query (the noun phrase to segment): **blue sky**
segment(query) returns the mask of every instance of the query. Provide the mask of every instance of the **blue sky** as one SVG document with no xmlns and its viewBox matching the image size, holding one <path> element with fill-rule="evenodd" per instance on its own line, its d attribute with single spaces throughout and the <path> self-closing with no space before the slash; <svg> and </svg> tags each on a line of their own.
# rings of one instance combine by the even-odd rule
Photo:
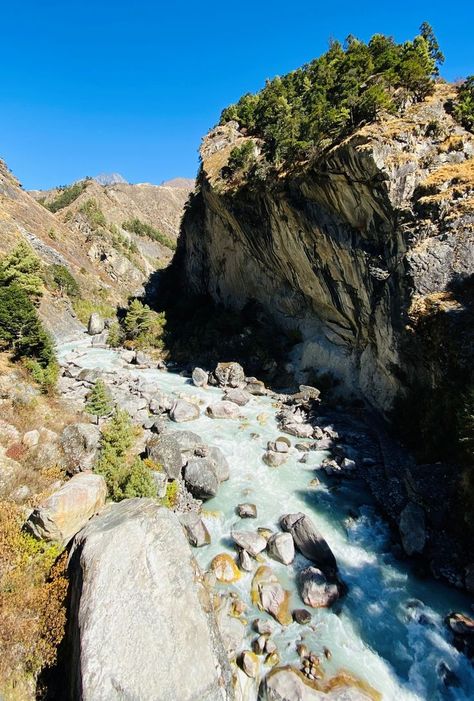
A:
<svg viewBox="0 0 474 701">
<path fill-rule="evenodd" d="M 131 182 L 159 182 L 175 176 L 195 177 L 198 161 L 197 150 L 202 135 L 217 122 L 221 109 L 245 92 L 259 89 L 267 78 L 293 69 L 325 51 L 330 36 L 343 40 L 350 32 L 366 41 L 375 31 L 390 34 L 400 41 L 413 37 L 424 19 L 432 24 L 447 58 L 441 74 L 450 80 L 474 73 L 473 31 L 474 27 L 474 3 L 463 0 L 451 3 L 412 1 L 347 2 L 343 0 L 267 2 L 166 2 L 107 0 L 66 2 L 25 0 L 20 4 L 2 2 L 0 21 L 0 154 L 27 188 L 45 188 L 102 172 L 118 171 Z"/>
</svg>

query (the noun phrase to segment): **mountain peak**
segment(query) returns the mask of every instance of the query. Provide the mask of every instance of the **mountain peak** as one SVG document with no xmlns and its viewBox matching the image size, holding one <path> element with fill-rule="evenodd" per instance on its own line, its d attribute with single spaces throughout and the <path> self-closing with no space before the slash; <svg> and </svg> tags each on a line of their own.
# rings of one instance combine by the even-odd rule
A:
<svg viewBox="0 0 474 701">
<path fill-rule="evenodd" d="M 127 184 L 127 182 L 120 173 L 102 173 L 92 178 L 101 185 L 125 184 Z"/>
</svg>

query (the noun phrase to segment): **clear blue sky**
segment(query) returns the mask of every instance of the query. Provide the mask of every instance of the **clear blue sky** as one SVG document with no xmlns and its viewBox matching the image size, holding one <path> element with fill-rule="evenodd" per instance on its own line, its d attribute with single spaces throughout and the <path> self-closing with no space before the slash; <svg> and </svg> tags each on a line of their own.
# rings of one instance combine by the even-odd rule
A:
<svg viewBox="0 0 474 701">
<path fill-rule="evenodd" d="M 221 109 L 245 92 L 261 88 L 266 78 L 291 70 L 325 51 L 330 36 L 343 40 L 350 32 L 366 41 L 375 31 L 390 34 L 400 41 L 413 37 L 424 19 L 432 24 L 447 58 L 441 74 L 451 80 L 474 72 L 474 2 L 401 1 L 351 2 L 344 0 L 220 2 L 128 0 L 80 0 L 73 1 L 25 0 L 21 3 L 2 2 L 0 21 L 0 154 L 27 188 L 45 188 L 102 172 L 118 171 L 131 182 L 158 182 L 176 176 L 194 177 L 198 166 L 197 151 L 201 136 L 218 120 Z"/>
</svg>

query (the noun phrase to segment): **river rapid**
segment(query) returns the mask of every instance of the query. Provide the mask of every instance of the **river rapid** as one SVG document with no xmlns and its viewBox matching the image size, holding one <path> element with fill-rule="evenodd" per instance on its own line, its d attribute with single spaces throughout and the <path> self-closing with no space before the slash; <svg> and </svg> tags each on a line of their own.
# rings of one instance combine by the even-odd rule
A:
<svg viewBox="0 0 474 701">
<path fill-rule="evenodd" d="M 474 697 L 474 669 L 468 659 L 454 648 L 443 618 L 452 610 L 472 613 L 472 599 L 431 579 L 421 580 L 414 576 L 408 563 L 397 561 L 392 554 L 389 528 L 378 514 L 367 487 L 363 482 L 352 479 L 336 481 L 317 468 L 327 453 L 310 451 L 307 463 L 298 462 L 300 454 L 294 450 L 286 464 L 274 469 L 261 461 L 267 442 L 281 434 L 275 419 L 276 410 L 270 397 L 253 397 L 241 410 L 243 420 L 211 419 L 203 413 L 196 421 L 172 425 L 173 430 L 190 430 L 199 434 L 206 443 L 218 446 L 225 454 L 230 466 L 230 479 L 221 485 L 218 495 L 204 504 L 204 519 L 211 534 L 211 545 L 194 550 L 195 557 L 204 571 L 216 553 L 227 552 L 235 554 L 229 535 L 233 527 L 254 531 L 261 525 L 278 532 L 280 515 L 301 511 L 311 518 L 334 552 L 343 579 L 348 586 L 348 594 L 331 609 L 311 609 L 312 621 L 308 627 L 294 623 L 284 628 L 278 625 L 274 636 L 282 663 L 298 664 L 296 641 L 302 641 L 323 660 L 328 677 L 343 668 L 363 679 L 380 692 L 385 701 L 472 701 Z M 215 388 L 197 389 L 185 378 L 173 372 L 138 368 L 125 364 L 117 351 L 90 347 L 90 340 L 59 345 L 58 356 L 64 359 L 71 350 L 81 350 L 74 363 L 82 367 L 149 377 L 158 382 L 163 392 L 174 396 L 199 398 L 204 406 L 222 398 L 222 390 Z M 291 566 L 285 566 L 273 560 L 268 562 L 286 589 L 292 592 L 291 608 L 303 608 L 296 584 L 297 573 L 308 563 L 300 554 Z M 224 590 L 234 589 L 249 607 L 246 616 L 249 620 L 267 615 L 252 607 L 250 600 L 251 573 L 244 573 L 235 585 L 217 585 Z M 240 520 L 234 509 L 241 502 L 256 503 L 258 519 Z M 249 649 L 256 633 L 251 633 L 244 646 Z M 324 647 L 332 652 L 331 660 L 324 659 Z M 309 485 L 316 475 L 321 482 L 317 487 Z M 292 444 L 305 441 L 291 437 Z"/>
</svg>

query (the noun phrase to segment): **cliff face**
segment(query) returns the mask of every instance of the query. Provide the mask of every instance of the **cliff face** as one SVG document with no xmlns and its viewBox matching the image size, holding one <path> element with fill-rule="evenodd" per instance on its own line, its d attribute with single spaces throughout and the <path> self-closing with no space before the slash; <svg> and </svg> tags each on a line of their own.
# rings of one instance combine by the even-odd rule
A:
<svg viewBox="0 0 474 701">
<path fill-rule="evenodd" d="M 284 331 L 298 332 L 302 341 L 295 346 L 292 357 L 298 380 L 309 380 L 317 372 L 331 372 L 346 390 L 363 397 L 380 410 L 389 410 L 397 396 L 407 394 L 423 374 L 425 383 L 434 385 L 436 369 L 426 361 L 419 319 L 434 313 L 454 314 L 463 307 L 456 290 L 463 287 L 474 271 L 474 138 L 452 119 L 445 107 L 453 89 L 441 84 L 431 98 L 408 107 L 401 116 L 387 117 L 374 124 L 364 126 L 318 160 L 300 166 L 293 171 L 265 177 L 228 179 L 223 176 L 232 147 L 247 139 L 232 122 L 207 134 L 201 148 L 202 166 L 194 199 L 184 218 L 177 259 L 184 264 L 187 285 L 194 293 L 206 293 L 230 309 L 239 309 L 256 300 Z"/>
</svg>

